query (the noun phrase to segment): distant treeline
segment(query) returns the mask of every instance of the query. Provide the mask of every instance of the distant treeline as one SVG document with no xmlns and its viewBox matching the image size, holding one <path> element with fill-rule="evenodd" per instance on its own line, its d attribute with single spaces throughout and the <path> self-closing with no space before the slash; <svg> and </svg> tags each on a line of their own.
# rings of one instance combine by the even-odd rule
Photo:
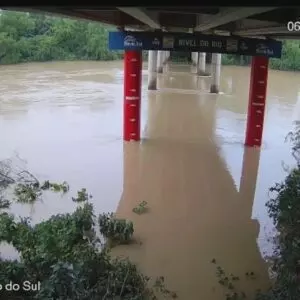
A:
<svg viewBox="0 0 300 300">
<path fill-rule="evenodd" d="M 1 11 L 0 16 L 0 64 L 11 64 L 25 62 L 59 60 L 110 60 L 121 59 L 123 55 L 121 51 L 110 51 L 107 46 L 108 42 L 108 31 L 113 29 L 113 27 L 106 26 L 100 23 L 84 21 L 58 17 L 42 14 L 29 13 L 5 11 Z M 271 59 L 270 64 L 271 68 L 282 70 L 300 70 L 300 45 L 299 41 L 283 41 L 283 54 L 281 59 Z M 222 60 L 223 64 L 232 65 L 247 65 L 251 62 L 251 57 L 231 55 L 222 55 Z M 184 54 L 179 54 L 172 55 L 172 59 L 181 60 L 189 60 L 188 53 Z M 144 58 L 148 55 L 144 51 Z"/>
<path fill-rule="evenodd" d="M 110 51 L 107 46 L 108 42 L 108 32 L 110 28 L 99 23 L 82 21 L 56 17 L 40 14 L 2 11 L 0 17 L 0 64 L 9 64 L 34 61 L 67 60 L 110 60 L 119 59 L 122 54 L 117 52 Z"/>
</svg>

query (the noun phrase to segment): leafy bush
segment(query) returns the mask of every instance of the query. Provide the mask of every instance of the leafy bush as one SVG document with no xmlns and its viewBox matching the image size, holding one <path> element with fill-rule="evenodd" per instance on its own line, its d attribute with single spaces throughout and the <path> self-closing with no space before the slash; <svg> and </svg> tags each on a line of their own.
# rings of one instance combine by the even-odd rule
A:
<svg viewBox="0 0 300 300">
<path fill-rule="evenodd" d="M 95 222 L 96 218 L 93 211 L 93 205 L 87 201 L 91 197 L 84 188 L 72 200 L 76 202 L 85 201 L 84 205 L 78 208 L 72 213 L 54 215 L 49 219 L 33 226 L 28 218 L 17 219 L 14 215 L 6 212 L 0 213 L 0 242 L 5 242 L 12 245 L 18 252 L 20 256 L 19 260 L 6 260 L 0 257 L 0 299 L 41 300 L 116 300 L 120 299 L 151 300 L 157 299 L 157 294 L 176 299 L 176 294 L 164 288 L 163 277 L 157 279 L 152 288 L 149 288 L 149 278 L 140 273 L 135 265 L 128 260 L 111 257 L 108 243 L 103 248 L 99 238 L 101 232 L 106 238 L 118 243 L 127 242 L 133 237 L 133 222 L 114 218 L 112 214 L 103 214 L 98 217 L 100 228 L 97 233 Z M 11 185 L 15 185 L 15 193 L 17 202 L 32 203 L 42 196 L 42 192 L 46 190 L 65 193 L 70 189 L 67 183 L 58 184 L 47 181 L 41 184 L 35 176 L 27 171 L 16 171 L 12 164 L 4 162 L 0 174 L 5 179 L 0 186 L 2 192 Z M 1 193 L 0 202 L 0 208 L 9 208 L 10 203 Z M 21 289 L 11 291 L 4 288 L 6 285 L 12 283 Z"/>
<path fill-rule="evenodd" d="M 26 203 L 32 203 L 36 201 L 41 194 L 41 192 L 38 186 L 34 184 L 26 184 L 20 183 L 18 184 L 17 184 L 14 191 L 16 198 L 17 202 Z"/>
<path fill-rule="evenodd" d="M 130 221 L 123 219 L 116 219 L 112 213 L 109 214 L 103 214 L 99 215 L 98 222 L 100 227 L 100 231 L 103 236 L 107 238 L 110 242 L 115 243 L 128 243 L 131 239 L 134 232 L 133 223 Z"/>
<path fill-rule="evenodd" d="M 86 202 L 83 207 L 77 207 L 76 212 L 53 216 L 48 220 L 34 226 L 31 225 L 29 219 L 16 220 L 13 215 L 6 213 L 0 214 L 0 241 L 10 243 L 20 252 L 20 261 L 0 260 L 0 281 L 3 286 L 11 281 L 18 284 L 22 287 L 25 280 L 34 283 L 41 283 L 39 291 L 25 291 L 21 289 L 17 291 L 11 291 L 2 290 L 0 294 L 1 299 L 77 300 L 134 299 L 138 300 L 151 299 L 157 299 L 155 289 L 148 288 L 149 278 L 141 274 L 135 265 L 126 259 L 112 258 L 108 249 L 100 249 L 95 228 L 93 208 L 92 204 Z M 103 215 L 98 218 L 100 224 L 108 227 L 100 228 L 101 233 L 112 232 L 107 235 L 127 240 L 133 234 L 133 223 L 114 220 Z M 156 282 L 155 287 L 165 295 L 175 299 L 176 294 L 172 293 Z M 111 223 L 115 226 L 112 231 Z"/>
</svg>

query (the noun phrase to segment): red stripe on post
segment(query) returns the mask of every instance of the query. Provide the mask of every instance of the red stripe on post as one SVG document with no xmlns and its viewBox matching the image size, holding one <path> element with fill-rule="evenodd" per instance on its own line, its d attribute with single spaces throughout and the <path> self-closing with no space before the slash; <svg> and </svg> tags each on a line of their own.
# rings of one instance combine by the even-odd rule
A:
<svg viewBox="0 0 300 300">
<path fill-rule="evenodd" d="M 268 58 L 266 57 L 257 56 L 252 58 L 249 98 L 248 111 L 246 132 L 245 143 L 246 146 L 253 147 L 255 146 L 260 147 L 262 143 L 263 128 L 264 122 L 265 109 L 266 99 L 267 86 L 268 72 Z"/>
<path fill-rule="evenodd" d="M 126 141 L 134 140 L 135 141 L 140 141 L 140 118 L 141 104 L 142 64 L 142 55 L 141 51 L 131 51 L 126 50 L 124 54 L 124 105 L 123 128 L 123 139 Z"/>
</svg>

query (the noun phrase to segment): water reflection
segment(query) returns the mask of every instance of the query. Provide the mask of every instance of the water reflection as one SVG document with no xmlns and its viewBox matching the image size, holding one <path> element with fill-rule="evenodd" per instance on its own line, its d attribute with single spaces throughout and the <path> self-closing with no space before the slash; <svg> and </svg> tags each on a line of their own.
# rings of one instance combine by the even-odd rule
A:
<svg viewBox="0 0 300 300">
<path fill-rule="evenodd" d="M 214 138 L 214 123 L 207 121 L 215 119 L 216 99 L 208 98 L 200 103 L 194 95 L 166 94 L 154 93 L 149 96 L 148 110 L 149 114 L 145 133 L 146 137 L 141 144 L 124 143 L 124 178 L 123 193 L 117 209 L 117 216 L 132 219 L 136 227 L 135 237 L 142 244 L 120 247 L 114 250 L 116 255 L 127 255 L 140 265 L 143 271 L 150 276 L 164 275 L 169 288 L 178 291 L 180 299 L 205 299 L 224 300 L 224 290 L 218 285 L 215 273 L 215 266 L 210 263 L 214 257 L 228 271 L 242 277 L 249 269 L 259 275 L 254 282 L 241 281 L 240 286 L 242 290 L 250 291 L 267 286 L 268 282 L 267 268 L 261 257 L 256 240 L 259 232 L 259 223 L 251 219 L 259 156 L 259 152 L 246 149 L 244 156 L 243 173 L 240 190 L 238 191 Z M 142 201 L 148 202 L 149 212 L 143 215 L 135 215 L 131 209 Z"/>
<path fill-rule="evenodd" d="M 256 187 L 258 172 L 259 167 L 260 155 L 261 150 L 258 148 L 254 148 L 246 147 L 244 148 L 242 168 L 239 187 L 239 195 L 243 205 L 251 204 L 251 207 L 248 207 L 248 210 L 251 211 L 250 215 L 243 216 L 246 218 L 251 218 L 252 214 L 252 204 L 255 197 Z M 260 231 L 258 229 L 257 233 Z"/>
<path fill-rule="evenodd" d="M 256 241 L 260 229 L 257 221 L 251 221 L 251 215 L 255 184 L 259 153 L 246 151 L 244 155 L 244 174 L 239 194 L 237 192 L 230 175 L 214 144 L 204 149 L 201 144 L 166 142 L 149 138 L 140 145 L 134 144 L 124 144 L 124 185 L 123 194 L 117 209 L 117 216 L 132 219 L 136 229 L 135 236 L 142 244 L 120 247 L 115 249 L 115 254 L 127 256 L 139 264 L 144 272 L 151 276 L 161 275 L 166 277 L 166 282 L 170 288 L 179 291 L 180 299 L 224 299 L 223 289 L 218 286 L 215 274 L 215 267 L 210 263 L 213 257 L 227 270 L 242 277 L 245 272 L 250 270 L 259 275 L 254 282 L 241 281 L 241 289 L 249 291 L 259 287 L 264 287 L 268 284 L 266 267 L 260 255 Z M 147 201 L 149 206 L 148 213 L 140 216 L 133 213 L 132 208 L 142 201 Z M 209 159 L 206 164 L 200 158 L 205 154 Z"/>
</svg>

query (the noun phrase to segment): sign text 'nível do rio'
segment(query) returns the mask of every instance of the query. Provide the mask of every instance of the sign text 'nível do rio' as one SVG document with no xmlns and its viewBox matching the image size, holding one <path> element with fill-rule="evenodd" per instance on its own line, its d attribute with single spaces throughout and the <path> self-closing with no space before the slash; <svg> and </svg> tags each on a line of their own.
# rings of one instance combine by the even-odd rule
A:
<svg viewBox="0 0 300 300">
<path fill-rule="evenodd" d="M 186 52 L 198 52 L 219 53 L 223 53 L 254 56 L 264 56 L 276 58 L 281 58 L 282 42 L 274 40 L 268 40 L 245 38 L 234 36 L 227 36 L 207 35 L 195 33 L 194 34 L 186 33 L 147 32 L 118 31 L 118 32 L 109 32 L 109 48 L 112 50 L 162 50 Z"/>
</svg>

